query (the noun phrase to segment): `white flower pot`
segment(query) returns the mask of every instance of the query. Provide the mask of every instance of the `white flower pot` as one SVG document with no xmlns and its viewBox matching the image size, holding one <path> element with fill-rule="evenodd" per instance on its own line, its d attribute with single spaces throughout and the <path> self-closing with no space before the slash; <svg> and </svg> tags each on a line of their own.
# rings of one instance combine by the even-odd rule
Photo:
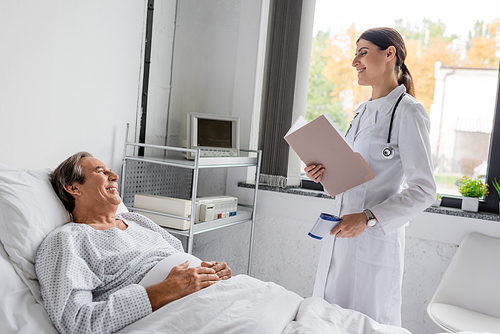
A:
<svg viewBox="0 0 500 334">
<path fill-rule="evenodd" d="M 461 207 L 463 211 L 477 212 L 478 211 L 479 199 L 480 198 L 468 197 L 462 197 L 462 205 Z"/>
</svg>

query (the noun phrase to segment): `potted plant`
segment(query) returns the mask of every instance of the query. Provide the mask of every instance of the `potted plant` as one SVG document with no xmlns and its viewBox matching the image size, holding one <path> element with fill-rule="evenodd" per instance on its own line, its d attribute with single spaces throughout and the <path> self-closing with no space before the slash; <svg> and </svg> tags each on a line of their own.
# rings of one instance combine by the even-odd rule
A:
<svg viewBox="0 0 500 334">
<path fill-rule="evenodd" d="M 500 184 L 496 179 L 495 177 L 494 180 L 492 182 L 493 186 L 497 192 L 500 198 Z M 500 200 L 499 202 L 499 214 L 500 212 Z"/>
<path fill-rule="evenodd" d="M 439 207 L 441 204 L 442 200 L 442 196 L 440 194 L 436 194 L 436 199 L 434 203 L 430 205 L 433 207 Z"/>
<path fill-rule="evenodd" d="M 466 211 L 477 212 L 479 203 L 479 198 L 488 195 L 488 184 L 484 184 L 479 178 L 473 179 L 464 176 L 461 180 L 459 188 L 459 193 L 463 196 L 462 201 L 462 210 Z"/>
</svg>

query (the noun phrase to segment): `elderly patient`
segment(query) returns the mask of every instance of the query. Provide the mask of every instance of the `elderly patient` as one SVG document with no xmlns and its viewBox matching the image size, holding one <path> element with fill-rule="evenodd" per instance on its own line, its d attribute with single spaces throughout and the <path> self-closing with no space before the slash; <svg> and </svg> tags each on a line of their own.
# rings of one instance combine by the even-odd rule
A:
<svg viewBox="0 0 500 334">
<path fill-rule="evenodd" d="M 36 269 L 46 309 L 57 330 L 62 333 L 106 333 L 116 331 L 142 318 L 168 303 L 198 291 L 217 282 L 231 277 L 231 269 L 223 262 L 202 262 L 201 267 L 189 268 L 188 262 L 175 266 L 164 280 L 146 288 L 137 283 L 160 261 L 174 254 L 184 252 L 180 241 L 144 216 L 134 213 L 115 214 L 121 201 L 117 189 L 118 176 L 100 161 L 87 152 L 80 152 L 65 160 L 51 175 L 52 185 L 66 208 L 72 215 L 73 221 L 58 228 L 49 234 L 38 249 L 36 260 Z"/>
</svg>

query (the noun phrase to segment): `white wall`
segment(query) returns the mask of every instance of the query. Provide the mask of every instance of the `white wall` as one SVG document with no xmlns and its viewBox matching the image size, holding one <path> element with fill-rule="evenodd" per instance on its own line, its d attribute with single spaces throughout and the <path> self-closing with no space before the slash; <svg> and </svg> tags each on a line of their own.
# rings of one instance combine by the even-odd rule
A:
<svg viewBox="0 0 500 334">
<path fill-rule="evenodd" d="M 142 56 L 146 0 L 123 1 L 117 0 L 91 0 L 82 2 L 61 0 L 23 1 L 1 1 L 0 6 L 0 43 L 1 47 L 0 66 L 0 139 L 1 146 L 0 163 L 22 168 L 56 167 L 63 159 L 80 150 L 88 150 L 116 171 L 120 170 L 126 122 L 135 127 L 142 77 Z"/>
<path fill-rule="evenodd" d="M 146 134 L 146 143 L 157 145 L 166 145 L 166 135 L 171 88 L 172 60 L 174 41 L 176 13 L 177 7 L 176 0 L 163 0 L 155 2 L 153 17 L 153 27 L 151 45 L 151 62 L 150 67 L 148 96 Z M 153 154 L 160 152 L 152 151 Z"/>
<path fill-rule="evenodd" d="M 184 0 L 178 2 L 177 30 L 174 44 L 172 93 L 168 118 L 168 145 L 180 146 L 186 135 L 186 122 L 188 112 L 195 112 L 239 116 L 242 124 L 241 146 L 247 149 L 248 145 L 250 119 L 252 115 L 257 60 L 258 42 L 262 1 L 247 0 L 224 2 L 212 0 L 206 1 Z"/>
<path fill-rule="evenodd" d="M 243 0 L 224 2 L 209 0 L 201 2 L 196 0 L 166 0 L 156 2 L 154 11 L 150 81 L 148 100 L 146 143 L 159 145 L 180 146 L 187 135 L 187 113 L 194 112 L 239 116 L 241 121 L 241 147 L 256 149 L 256 140 L 250 141 L 251 124 L 257 124 L 253 128 L 253 139 L 258 135 L 258 119 L 260 108 L 260 95 L 267 29 L 267 10 L 270 0 Z M 159 154 L 158 150 L 150 150 L 150 154 Z"/>
</svg>

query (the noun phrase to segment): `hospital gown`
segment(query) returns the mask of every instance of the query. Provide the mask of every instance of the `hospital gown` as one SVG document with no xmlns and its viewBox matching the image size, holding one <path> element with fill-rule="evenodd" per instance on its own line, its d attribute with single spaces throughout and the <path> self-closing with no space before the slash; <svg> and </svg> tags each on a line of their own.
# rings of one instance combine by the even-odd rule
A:
<svg viewBox="0 0 500 334">
<path fill-rule="evenodd" d="M 180 241 L 144 216 L 134 213 L 125 213 L 116 216 L 127 224 L 128 228 L 123 231 L 119 229 L 97 230 L 86 224 L 68 223 L 51 232 L 42 243 L 38 250 L 36 260 L 36 270 L 46 310 L 59 333 L 113 333 L 153 312 L 145 288 L 138 284 L 150 269 L 163 259 L 175 253 L 184 252 Z"/>
</svg>

